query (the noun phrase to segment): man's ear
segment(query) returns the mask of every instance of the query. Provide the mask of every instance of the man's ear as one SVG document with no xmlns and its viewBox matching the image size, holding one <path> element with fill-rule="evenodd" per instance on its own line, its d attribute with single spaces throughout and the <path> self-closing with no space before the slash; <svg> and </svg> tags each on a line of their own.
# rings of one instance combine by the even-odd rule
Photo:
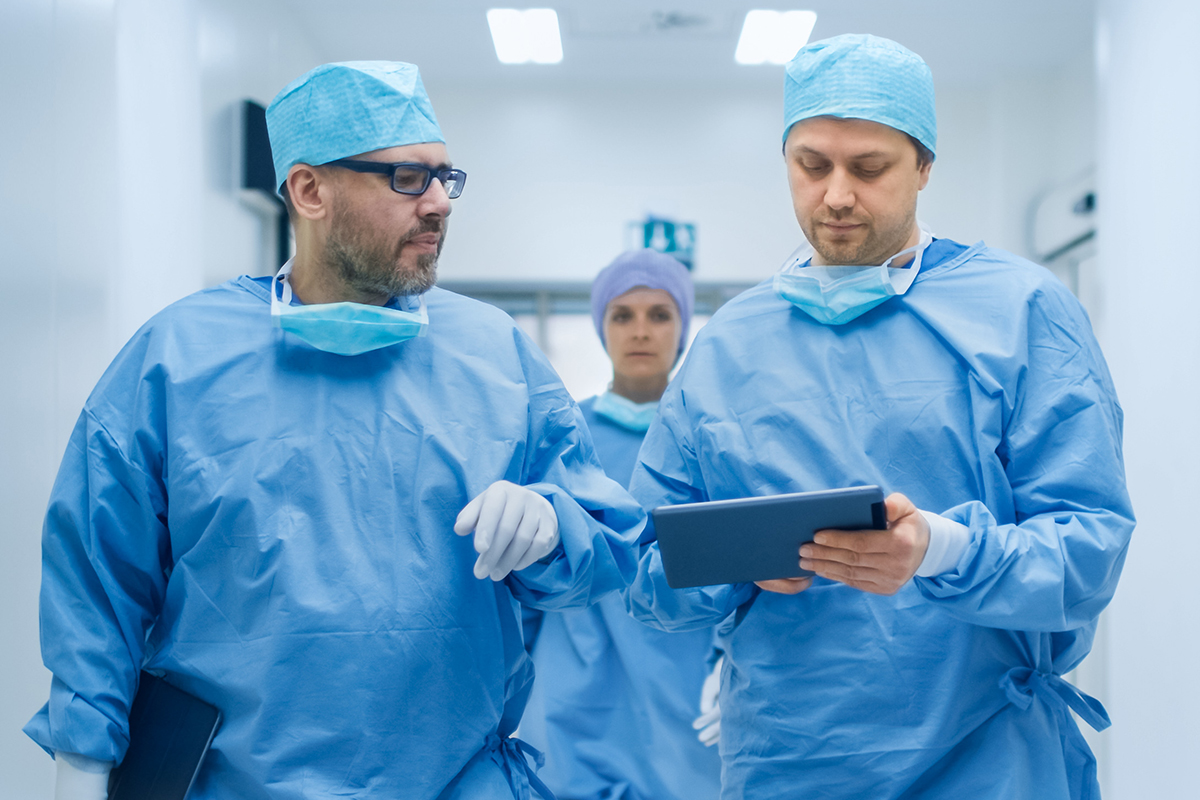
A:
<svg viewBox="0 0 1200 800">
<path fill-rule="evenodd" d="M 919 191 L 924 189 L 928 183 L 930 177 L 933 161 L 929 160 L 919 167 L 920 178 L 919 179 Z"/>
<path fill-rule="evenodd" d="M 286 181 L 288 194 L 297 215 L 302 219 L 313 220 L 323 219 L 328 215 L 329 187 L 324 179 L 312 166 L 303 163 L 291 166 Z"/>
</svg>

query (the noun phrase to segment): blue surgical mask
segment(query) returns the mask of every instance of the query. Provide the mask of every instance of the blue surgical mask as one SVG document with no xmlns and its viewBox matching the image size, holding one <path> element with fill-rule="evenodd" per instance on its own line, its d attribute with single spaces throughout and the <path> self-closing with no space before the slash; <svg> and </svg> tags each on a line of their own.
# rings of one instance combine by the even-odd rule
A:
<svg viewBox="0 0 1200 800">
<path fill-rule="evenodd" d="M 833 326 L 847 323 L 892 297 L 905 294 L 917 277 L 924 253 L 933 238 L 929 230 L 922 225 L 918 244 L 896 254 L 879 266 L 806 266 L 812 254 L 811 246 L 806 244 L 797 249 L 774 278 L 774 291 L 821 323 Z M 891 268 L 892 262 L 910 253 L 914 255 L 911 264 L 903 268 Z"/>
<path fill-rule="evenodd" d="M 305 305 L 291 305 L 293 291 L 288 279 L 293 263 L 290 259 L 279 271 L 271 283 L 271 310 L 274 326 L 298 337 L 317 349 L 345 356 L 356 355 L 400 343 L 425 334 L 428 326 L 428 315 L 423 294 L 419 299 L 415 311 L 350 302 L 341 302 Z M 275 286 L 282 283 L 282 297 Z"/>
<path fill-rule="evenodd" d="M 607 391 L 597 397 L 592 410 L 597 414 L 628 430 L 636 432 L 646 432 L 657 413 L 658 401 L 639 404 L 632 401 L 611 391 Z"/>
</svg>

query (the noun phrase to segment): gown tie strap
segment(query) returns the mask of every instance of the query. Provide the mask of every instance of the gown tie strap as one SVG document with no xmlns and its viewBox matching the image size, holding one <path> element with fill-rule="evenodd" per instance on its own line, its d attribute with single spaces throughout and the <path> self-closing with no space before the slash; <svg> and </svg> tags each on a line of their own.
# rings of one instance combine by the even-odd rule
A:
<svg viewBox="0 0 1200 800">
<path fill-rule="evenodd" d="M 1063 703 L 1097 731 L 1102 731 L 1111 726 L 1111 721 L 1102 704 L 1096 699 L 1083 692 L 1058 675 L 1040 672 L 1028 667 L 1015 667 L 1001 677 L 999 684 L 1013 704 L 1024 711 L 1031 706 L 1035 695 L 1046 701 Z"/>
<path fill-rule="evenodd" d="M 555 796 L 537 775 L 537 770 L 544 766 L 545 758 L 543 753 L 526 742 L 513 736 L 502 737 L 497 734 L 491 734 L 487 738 L 485 747 L 489 750 L 494 761 L 504 769 L 507 774 L 517 800 L 532 800 L 530 792 L 531 787 L 545 800 L 556 800 Z"/>
</svg>

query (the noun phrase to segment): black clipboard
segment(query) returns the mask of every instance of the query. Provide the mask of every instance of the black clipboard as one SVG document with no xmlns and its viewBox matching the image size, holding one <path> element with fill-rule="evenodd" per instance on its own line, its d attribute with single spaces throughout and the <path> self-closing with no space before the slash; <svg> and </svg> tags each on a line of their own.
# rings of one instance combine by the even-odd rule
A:
<svg viewBox="0 0 1200 800">
<path fill-rule="evenodd" d="M 146 672 L 142 672 L 129 719 L 130 743 L 124 759 L 109 775 L 109 800 L 185 800 L 220 724 L 221 716 L 217 708 Z"/>
<path fill-rule="evenodd" d="M 886 529 L 883 491 L 877 485 L 830 490 L 663 506 L 651 511 L 668 584 L 674 589 L 808 576 L 814 573 L 799 568 L 798 548 L 819 530 L 833 528 L 849 530 Z"/>
</svg>

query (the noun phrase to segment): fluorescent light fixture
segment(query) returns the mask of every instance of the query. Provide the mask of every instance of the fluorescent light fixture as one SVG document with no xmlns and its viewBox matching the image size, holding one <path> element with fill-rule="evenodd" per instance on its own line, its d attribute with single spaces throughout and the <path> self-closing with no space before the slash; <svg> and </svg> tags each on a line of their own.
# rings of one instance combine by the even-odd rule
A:
<svg viewBox="0 0 1200 800">
<path fill-rule="evenodd" d="M 746 15 L 734 58 L 740 64 L 756 65 L 765 63 L 784 64 L 791 60 L 799 49 L 807 43 L 816 21 L 817 15 L 814 11 L 792 11 L 750 10 Z"/>
<path fill-rule="evenodd" d="M 557 15 L 554 9 L 545 8 L 523 9 L 491 9 L 487 11 L 487 18 L 498 60 L 502 63 L 511 64 L 529 63 L 550 64 L 562 62 L 563 54 Z"/>
</svg>

